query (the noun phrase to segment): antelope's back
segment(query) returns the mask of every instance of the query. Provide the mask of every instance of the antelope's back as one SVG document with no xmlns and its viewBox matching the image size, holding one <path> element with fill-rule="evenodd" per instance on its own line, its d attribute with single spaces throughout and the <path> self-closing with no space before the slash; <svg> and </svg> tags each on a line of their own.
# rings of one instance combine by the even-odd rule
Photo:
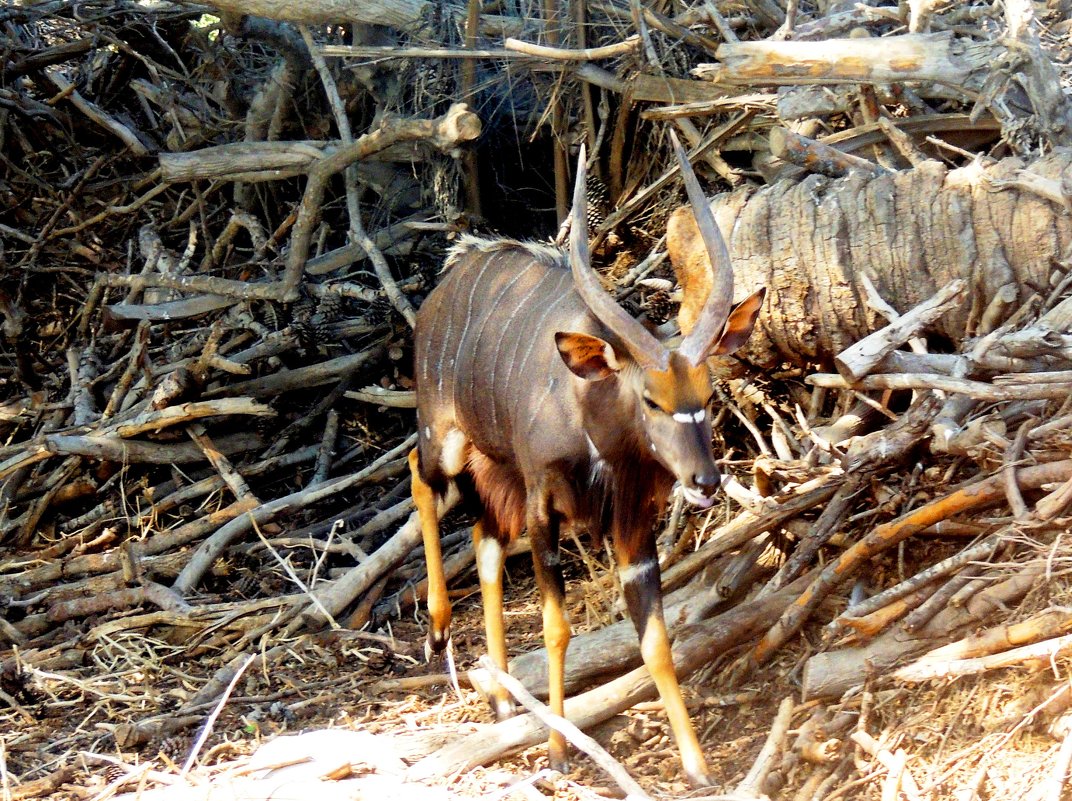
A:
<svg viewBox="0 0 1072 801">
<path fill-rule="evenodd" d="M 417 316 L 415 349 L 418 413 L 423 444 L 428 436 L 442 436 L 449 427 L 458 427 L 485 456 L 506 463 L 516 462 L 518 437 L 537 421 L 533 417 L 552 412 L 562 402 L 553 397 L 542 398 L 547 410 L 540 405 L 540 397 L 569 376 L 557 353 L 552 336 L 556 330 L 588 329 L 591 325 L 586 306 L 573 289 L 572 277 L 564 254 L 552 248 L 503 240 L 489 241 L 465 237 L 448 258 L 445 276 L 421 307 Z"/>
</svg>

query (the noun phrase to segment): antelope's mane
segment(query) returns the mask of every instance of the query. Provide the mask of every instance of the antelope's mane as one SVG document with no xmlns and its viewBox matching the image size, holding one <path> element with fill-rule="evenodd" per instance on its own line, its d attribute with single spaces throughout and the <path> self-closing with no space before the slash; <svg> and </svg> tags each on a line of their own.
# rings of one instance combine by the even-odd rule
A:
<svg viewBox="0 0 1072 801">
<path fill-rule="evenodd" d="M 491 254 L 518 251 L 547 267 L 569 269 L 568 255 L 559 248 L 549 243 L 524 241 L 507 238 L 498 238 L 490 239 L 463 233 L 459 239 L 448 251 L 443 270 L 447 271 L 472 253 Z"/>
</svg>

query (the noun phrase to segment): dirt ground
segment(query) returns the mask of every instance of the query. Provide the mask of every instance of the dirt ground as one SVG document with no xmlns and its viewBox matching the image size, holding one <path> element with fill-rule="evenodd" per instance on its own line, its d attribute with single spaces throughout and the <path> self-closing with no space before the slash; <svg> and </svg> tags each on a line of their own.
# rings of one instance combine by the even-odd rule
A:
<svg viewBox="0 0 1072 801">
<path fill-rule="evenodd" d="M 247 673 L 234 689 L 203 747 L 194 775 L 208 777 L 240 765 L 264 742 L 278 735 L 318 729 L 354 729 L 402 742 L 415 732 L 456 738 L 494 719 L 477 691 L 424 682 L 443 668 L 423 661 L 424 614 L 410 612 L 374 633 L 339 631 L 295 639 L 286 657 L 266 671 Z M 93 798 L 116 774 L 105 759 L 177 773 L 192 747 L 199 728 L 126 752 L 116 749 L 113 728 L 175 709 L 219 667 L 210 654 L 192 660 L 185 645 L 128 633 L 91 650 L 86 668 L 56 673 L 34 671 L 17 691 L 21 708 L 0 710 L 6 770 L 28 781 L 71 763 L 78 766 L 68 783 L 49 797 L 68 799 Z M 921 687 L 895 686 L 855 694 L 829 706 L 851 712 L 891 752 L 904 748 L 921 796 L 937 799 L 1037 797 L 1060 741 L 1052 734 L 1063 718 L 1040 727 L 1030 713 L 1067 682 L 1065 661 Z M 816 625 L 799 644 L 737 686 L 731 686 L 735 653 L 713 654 L 710 666 L 685 683 L 686 698 L 718 789 L 727 793 L 745 776 L 763 746 L 782 698 L 799 698 L 798 671 L 820 632 Z M 461 797 L 546 797 L 577 800 L 621 796 L 614 783 L 583 755 L 575 754 L 569 776 L 549 772 L 543 743 L 493 765 L 434 781 Z M 652 701 L 618 716 L 590 732 L 655 798 L 691 797 L 660 704 Z M 795 798 L 819 774 L 840 778 L 826 798 L 886 799 L 886 770 L 858 754 L 825 766 L 796 761 L 775 779 L 776 798 Z M 540 646 L 539 605 L 527 554 L 508 564 L 506 615 L 511 655 Z M 575 633 L 602 624 L 614 603 L 603 571 L 590 579 L 585 562 L 575 552 L 567 559 L 568 597 Z M 462 675 L 484 651 L 484 635 L 478 591 L 458 590 L 453 627 L 457 666 Z M 945 546 L 924 541 L 914 556 L 932 561 Z M 794 717 L 794 731 L 823 703 L 800 705 Z M 875 580 L 898 568 L 895 558 L 876 562 Z"/>
</svg>

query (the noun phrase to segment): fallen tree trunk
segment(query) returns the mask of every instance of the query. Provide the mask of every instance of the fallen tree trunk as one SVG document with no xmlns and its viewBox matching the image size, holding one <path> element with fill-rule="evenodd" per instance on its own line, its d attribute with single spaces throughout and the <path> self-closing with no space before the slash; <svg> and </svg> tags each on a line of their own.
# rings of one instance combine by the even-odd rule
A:
<svg viewBox="0 0 1072 801">
<path fill-rule="evenodd" d="M 1027 188 L 1026 177 L 1057 183 L 1072 163 L 1072 150 L 1058 150 L 1030 164 L 1015 158 L 952 170 L 934 160 L 895 174 L 874 177 L 851 174 L 838 180 L 814 174 L 802 181 L 785 181 L 759 189 L 748 187 L 712 198 L 711 203 L 733 259 L 739 296 L 767 286 L 766 304 L 746 351 L 750 361 L 768 365 L 786 358 L 799 361 L 827 360 L 887 323 L 868 303 L 863 276 L 868 275 L 880 296 L 895 303 L 901 311 L 920 304 L 956 278 L 968 283 L 967 300 L 931 325 L 930 331 L 957 341 L 973 335 L 996 294 L 1011 284 L 1021 302 L 1037 287 L 1048 287 L 1052 266 L 1072 243 L 1072 221 L 1063 205 L 1037 187 Z M 691 212 L 677 210 L 668 226 L 668 251 L 674 265 L 687 264 L 699 242 Z"/>
<path fill-rule="evenodd" d="M 862 684 L 867 678 L 886 674 L 892 667 L 947 641 L 968 625 L 977 625 L 995 612 L 1023 597 L 1038 579 L 1045 567 L 1043 563 L 1032 563 L 1017 574 L 972 599 L 964 607 L 949 607 L 940 613 L 917 635 L 906 633 L 901 627 L 897 627 L 876 638 L 865 646 L 815 654 L 806 662 L 802 676 L 803 699 L 808 699 L 839 696 L 852 687 Z"/>
<path fill-rule="evenodd" d="M 634 624 L 627 618 L 596 630 L 575 635 L 571 640 L 567 653 L 565 669 L 565 689 L 567 693 L 574 693 L 601 677 L 617 675 L 642 664 L 638 638 Z M 672 639 L 676 639 L 685 622 L 703 616 L 703 607 L 708 604 L 708 594 L 718 578 L 718 572 L 709 568 L 685 587 L 680 588 L 664 598 L 665 619 Z M 509 673 L 524 684 L 527 690 L 540 699 L 546 699 L 548 688 L 548 668 L 547 651 L 545 647 L 524 653 L 510 660 Z M 480 684 L 482 670 L 471 671 L 471 680 L 475 686 Z"/>
</svg>

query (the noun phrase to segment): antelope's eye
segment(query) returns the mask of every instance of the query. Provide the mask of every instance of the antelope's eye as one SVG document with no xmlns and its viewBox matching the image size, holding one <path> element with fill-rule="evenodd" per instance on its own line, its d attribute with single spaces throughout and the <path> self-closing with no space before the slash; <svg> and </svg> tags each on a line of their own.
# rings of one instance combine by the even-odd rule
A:
<svg viewBox="0 0 1072 801">
<path fill-rule="evenodd" d="M 664 410 L 658 404 L 648 397 L 644 397 L 644 402 L 646 406 L 650 411 L 655 412 L 663 412 Z"/>
</svg>

